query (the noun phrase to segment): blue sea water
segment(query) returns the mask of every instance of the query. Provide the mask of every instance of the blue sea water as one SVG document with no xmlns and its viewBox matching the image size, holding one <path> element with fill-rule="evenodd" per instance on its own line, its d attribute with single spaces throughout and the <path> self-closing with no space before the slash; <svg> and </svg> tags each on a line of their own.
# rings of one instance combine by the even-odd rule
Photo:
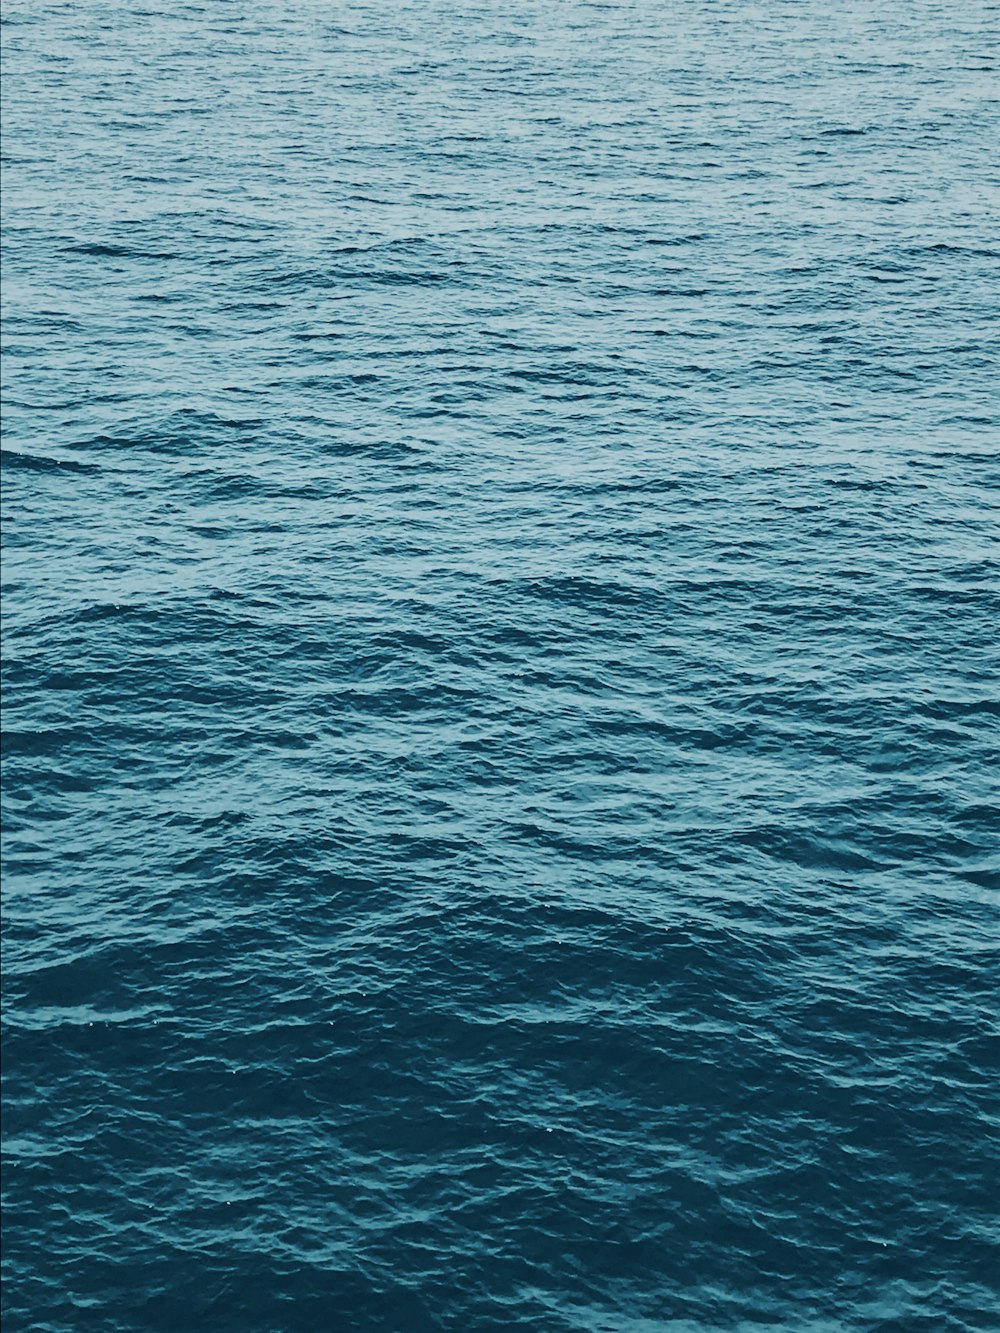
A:
<svg viewBox="0 0 1000 1333">
<path fill-rule="evenodd" d="M 1000 876 L 998 799 L 1000 104 L 998 6 L 921 0 L 534 0 L 390 2 L 8 0 L 4 15 L 4 1308 L 8 1330 L 420 1330 L 630 1333 L 759 1330 L 930 1332 L 1000 1328 Z"/>
</svg>

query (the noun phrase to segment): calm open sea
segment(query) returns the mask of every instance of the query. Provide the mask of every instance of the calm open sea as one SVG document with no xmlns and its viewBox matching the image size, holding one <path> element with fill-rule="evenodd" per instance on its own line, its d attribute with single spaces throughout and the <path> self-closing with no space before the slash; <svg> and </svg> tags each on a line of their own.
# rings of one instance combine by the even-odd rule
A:
<svg viewBox="0 0 1000 1333">
<path fill-rule="evenodd" d="M 5 1315 L 12 1332 L 444 1333 L 942 1333 L 1000 1328 L 1000 874 L 998 792 L 1000 368 L 995 342 L 1000 271 L 1000 8 L 983 0 L 548 0 L 367 2 L 7 0 L 4 11 Z"/>
</svg>

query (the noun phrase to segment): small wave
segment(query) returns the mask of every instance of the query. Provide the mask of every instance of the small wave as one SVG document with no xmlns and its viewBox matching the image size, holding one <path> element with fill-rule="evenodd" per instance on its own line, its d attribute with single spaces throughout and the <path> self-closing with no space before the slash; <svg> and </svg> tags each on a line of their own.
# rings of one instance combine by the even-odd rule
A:
<svg viewBox="0 0 1000 1333">
<path fill-rule="evenodd" d="M 63 457 L 59 458 L 3 448 L 0 452 L 0 465 L 3 469 L 13 471 L 25 471 L 55 475 L 69 473 L 96 473 L 101 470 L 98 464 Z"/>
<path fill-rule="evenodd" d="M 180 257 L 176 252 L 148 250 L 127 244 L 110 242 L 82 242 L 64 246 L 65 253 L 101 258 L 119 258 L 133 260 L 172 260 Z"/>
</svg>

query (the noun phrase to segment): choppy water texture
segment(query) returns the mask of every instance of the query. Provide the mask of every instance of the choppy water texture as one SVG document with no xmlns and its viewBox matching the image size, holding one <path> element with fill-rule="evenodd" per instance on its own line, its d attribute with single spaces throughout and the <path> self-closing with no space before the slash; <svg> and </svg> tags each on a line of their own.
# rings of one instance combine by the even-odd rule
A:
<svg viewBox="0 0 1000 1333">
<path fill-rule="evenodd" d="M 997 822 L 998 364 L 991 350 L 997 287 L 998 8 L 978 2 L 542 3 L 146 4 L 10 0 L 5 30 L 6 1311 L 10 1330 L 585 1330 L 598 1333 L 748 1329 L 944 1331 L 999 1327 Z"/>
</svg>

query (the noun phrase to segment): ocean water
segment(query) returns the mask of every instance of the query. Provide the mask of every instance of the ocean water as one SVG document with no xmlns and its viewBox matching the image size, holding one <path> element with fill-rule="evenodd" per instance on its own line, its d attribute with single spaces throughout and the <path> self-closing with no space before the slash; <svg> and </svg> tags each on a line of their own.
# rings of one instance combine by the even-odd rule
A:
<svg viewBox="0 0 1000 1333">
<path fill-rule="evenodd" d="M 7 1329 L 693 1333 L 710 1329 L 932 1333 L 1000 1328 L 1000 876 L 998 796 L 1000 125 L 1000 9 L 981 0 L 730 0 L 143 3 L 7 0 L 4 16 L 4 1307 Z"/>
</svg>

